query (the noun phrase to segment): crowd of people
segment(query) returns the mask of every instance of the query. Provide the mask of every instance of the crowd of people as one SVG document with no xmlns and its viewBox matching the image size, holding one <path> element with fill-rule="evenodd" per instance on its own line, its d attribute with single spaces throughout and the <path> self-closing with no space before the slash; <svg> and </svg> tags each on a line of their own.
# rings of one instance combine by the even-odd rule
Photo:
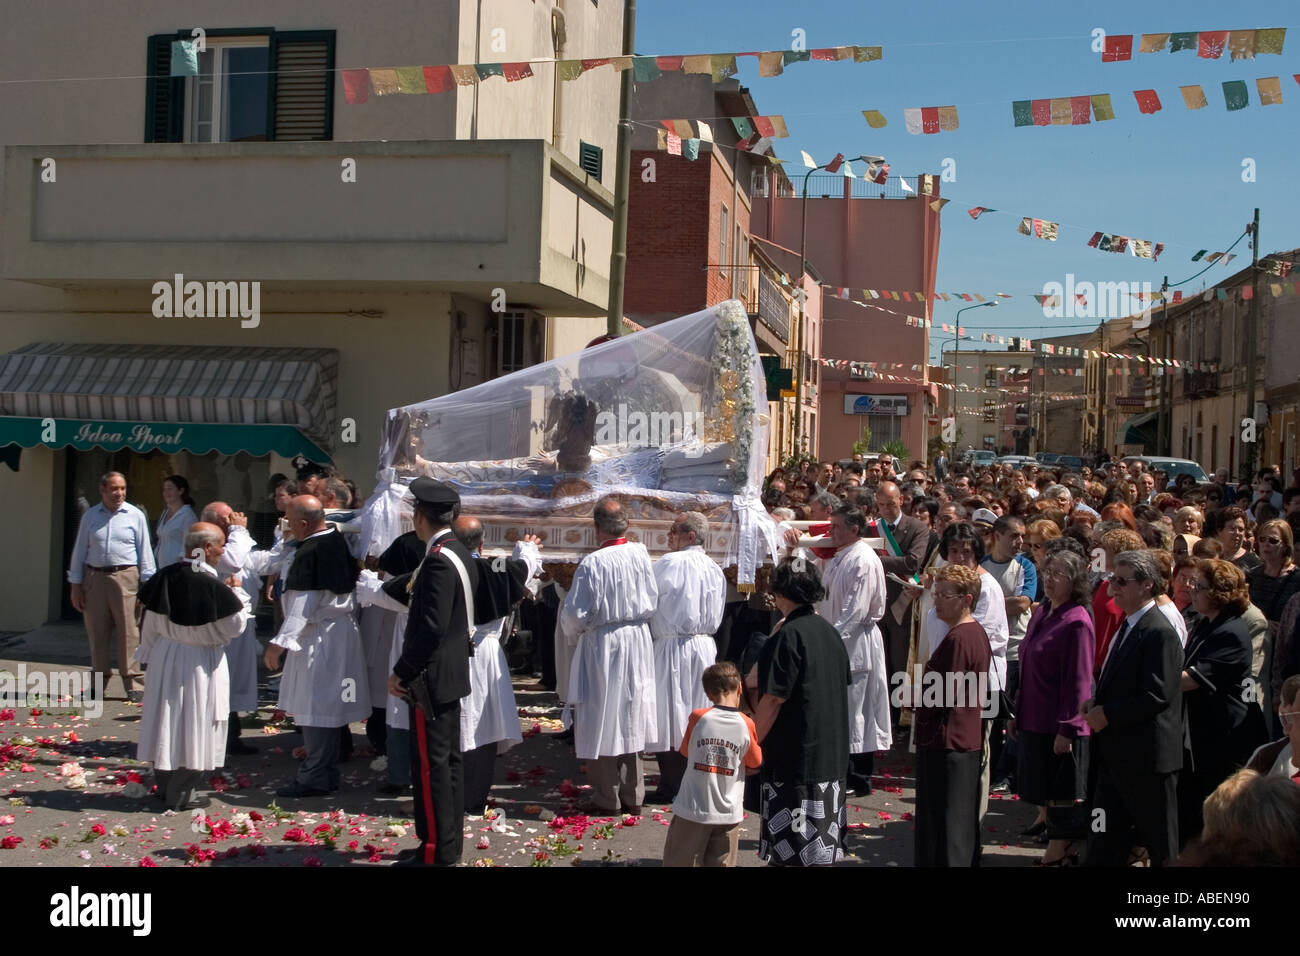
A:
<svg viewBox="0 0 1300 956">
<path fill-rule="evenodd" d="M 1172 483 L 1137 460 L 1072 471 L 1042 467 L 937 462 L 939 475 L 916 462 L 905 470 L 884 455 L 777 470 L 766 479 L 763 502 L 793 543 L 799 534 L 827 533 L 833 548 L 794 548 L 787 559 L 829 582 L 845 545 L 836 532 L 844 521 L 875 539 L 893 593 L 885 593 L 867 568 L 854 574 L 887 664 L 872 676 L 874 698 L 897 686 L 886 727 L 894 747 L 917 750 L 916 864 L 966 866 L 979 863 L 980 824 L 990 792 L 1014 793 L 1040 811 L 1025 835 L 1047 844 L 1039 864 L 1050 866 L 1186 863 L 1245 859 L 1244 844 L 1256 863 L 1299 863 L 1300 817 L 1293 817 L 1289 836 L 1244 834 L 1246 814 L 1235 814 L 1232 826 L 1209 826 L 1210 817 L 1238 800 L 1269 799 L 1268 777 L 1300 777 L 1289 743 L 1300 676 L 1300 575 L 1292 558 L 1300 514 L 1300 487 L 1283 487 L 1277 468 L 1262 468 L 1251 485 L 1233 486 L 1223 468 L 1204 486 L 1182 474 Z M 826 616 L 850 648 L 860 631 L 841 605 Z M 845 779 L 853 782 L 858 755 L 849 747 Z M 980 693 L 961 694 L 964 679 L 982 679 Z"/>
<path fill-rule="evenodd" d="M 401 865 L 448 865 L 461 859 L 462 815 L 484 812 L 498 752 L 521 739 L 504 642 L 522 605 L 533 616 L 538 668 L 556 691 L 590 786 L 582 812 L 638 815 L 646 802 L 673 805 L 666 865 L 735 865 L 745 810 L 759 815 L 759 855 L 772 865 L 830 865 L 844 856 L 848 796 L 872 793 L 876 755 L 895 749 L 916 751 L 916 865 L 978 866 L 989 793 L 1014 793 L 1040 811 L 1025 835 L 1045 843 L 1041 865 L 1207 862 L 1300 863 L 1300 817 L 1282 834 L 1279 777 L 1300 777 L 1291 744 L 1300 741 L 1300 579 L 1293 558 L 1300 488 L 1282 489 L 1276 470 L 1262 469 L 1252 489 L 1177 479 L 1117 463 L 1079 471 L 956 464 L 902 469 L 887 455 L 777 470 L 764 483 L 762 502 L 785 535 L 779 560 L 754 593 L 742 593 L 707 554 L 708 518 L 689 511 L 673 520 L 667 553 L 653 560 L 613 496 L 596 502 L 592 517 L 598 547 L 579 563 L 567 587 L 543 577 L 540 540 L 525 536 L 505 563 L 480 557 L 483 529 L 450 486 L 424 477 L 411 484 L 415 528 L 372 555 L 360 541 L 355 488 L 325 467 L 305 463 L 295 480 L 276 475 L 268 499 L 275 511 L 253 540 L 246 517 L 220 501 L 197 509 L 184 476 L 168 476 L 154 535 L 115 472 L 101 481 L 101 503 L 84 514 L 69 572 L 74 604 L 85 616 L 94 669 L 108 679 L 113 647 L 127 697 L 144 705 L 139 754 L 157 770 L 156 796 L 174 809 L 188 806 L 205 775 L 248 747 L 239 737 L 240 713 L 257 709 L 258 657 L 279 677 L 279 704 L 303 732 L 298 775 L 278 796 L 301 799 L 334 793 L 356 721 L 388 763 L 382 794 L 412 793 L 420 845 Z M 273 602 L 275 634 L 263 652 L 253 615 L 260 599 Z M 644 755 L 658 762 L 659 787 L 646 793 Z"/>
</svg>

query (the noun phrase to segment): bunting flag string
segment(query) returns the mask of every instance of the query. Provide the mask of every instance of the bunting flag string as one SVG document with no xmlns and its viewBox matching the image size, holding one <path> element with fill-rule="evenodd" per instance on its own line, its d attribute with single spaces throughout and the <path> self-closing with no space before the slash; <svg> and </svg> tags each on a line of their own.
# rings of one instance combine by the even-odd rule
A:
<svg viewBox="0 0 1300 956">
<path fill-rule="evenodd" d="M 757 134 L 761 138 L 786 138 L 789 134 L 783 115 L 766 115 L 764 116 L 732 117 L 713 117 L 713 119 L 730 122 L 741 140 L 750 140 Z M 664 128 L 683 138 L 698 138 L 706 142 L 713 142 L 712 128 L 704 119 L 665 119 L 660 121 Z"/>
<path fill-rule="evenodd" d="M 1197 57 L 1207 59 L 1220 59 L 1225 49 L 1229 52 L 1230 60 L 1252 59 L 1259 54 L 1282 54 L 1286 28 L 1141 34 L 1138 53 L 1173 52 L 1195 50 Z M 1131 60 L 1133 49 L 1133 35 L 1107 35 L 1101 54 L 1101 62 L 1106 63 Z"/>
<path fill-rule="evenodd" d="M 950 131 L 958 128 L 957 108 L 953 106 L 936 107 L 906 108 L 904 112 L 905 129 L 910 134 L 936 134 L 941 131 Z"/>
<path fill-rule="evenodd" d="M 710 75 L 715 84 L 736 74 L 738 57 L 753 57 L 758 60 L 760 77 L 779 76 L 790 63 L 813 61 L 852 61 L 856 63 L 878 62 L 883 58 L 883 47 L 847 45 L 806 51 L 754 51 L 689 55 L 617 56 L 577 59 L 533 58 L 526 61 L 373 68 L 339 69 L 346 102 L 354 105 L 368 102 L 371 95 L 382 96 L 396 93 L 427 94 L 448 92 L 457 85 L 470 86 L 500 75 L 507 82 L 517 82 L 536 75 L 533 68 L 539 65 L 553 64 L 560 82 L 574 82 L 587 72 L 607 66 L 619 72 L 631 69 L 637 83 L 654 82 L 666 72 Z M 198 76 L 197 58 L 193 55 L 193 40 L 173 42 L 171 76 Z"/>
</svg>

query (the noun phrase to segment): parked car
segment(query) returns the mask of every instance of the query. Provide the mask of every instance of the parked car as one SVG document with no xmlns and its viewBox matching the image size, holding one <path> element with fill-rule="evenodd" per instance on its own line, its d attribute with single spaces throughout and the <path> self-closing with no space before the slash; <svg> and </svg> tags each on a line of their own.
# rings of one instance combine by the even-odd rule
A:
<svg viewBox="0 0 1300 956">
<path fill-rule="evenodd" d="M 1084 465 L 1084 461 L 1082 457 L 1069 455 L 1062 455 L 1057 457 L 1053 463 L 1053 467 L 1071 471 L 1080 471 Z"/>
<path fill-rule="evenodd" d="M 973 451 L 970 455 L 969 462 L 974 465 L 982 468 L 991 465 L 996 459 L 994 452 L 982 449 L 978 449 Z"/>
<path fill-rule="evenodd" d="M 1187 474 L 1191 476 L 1200 484 L 1210 480 L 1199 463 L 1188 459 L 1165 457 L 1135 456 L 1129 456 L 1122 459 L 1122 464 L 1127 468 L 1130 462 L 1137 460 L 1142 462 L 1148 471 L 1165 471 L 1171 484 L 1181 474 Z"/>
<path fill-rule="evenodd" d="M 1053 465 L 1060 456 L 1056 453 L 1044 452 L 1038 452 L 1033 456 L 1039 465 Z"/>
<path fill-rule="evenodd" d="M 1037 460 L 1029 456 L 1013 455 L 1006 455 L 995 459 L 995 463 L 1000 464 L 1009 464 L 1016 470 L 1022 470 L 1028 464 L 1037 464 Z"/>
</svg>

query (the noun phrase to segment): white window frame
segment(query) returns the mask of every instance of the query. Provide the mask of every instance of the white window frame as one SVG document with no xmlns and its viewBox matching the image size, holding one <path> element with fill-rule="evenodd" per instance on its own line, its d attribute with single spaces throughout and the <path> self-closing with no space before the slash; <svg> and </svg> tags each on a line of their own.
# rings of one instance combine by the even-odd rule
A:
<svg viewBox="0 0 1300 956">
<path fill-rule="evenodd" d="M 222 91 L 225 73 L 222 69 L 223 50 L 238 48 L 267 48 L 269 57 L 270 38 L 266 36 L 224 38 L 206 39 L 207 53 L 212 56 L 213 70 L 211 75 L 212 91 L 212 115 L 206 122 L 211 126 L 215 138 L 204 141 L 197 138 L 197 122 L 196 112 L 202 75 L 187 78 L 185 97 L 184 141 L 188 143 L 205 142 L 227 142 L 222 137 L 225 131 L 220 128 L 223 117 Z"/>
<path fill-rule="evenodd" d="M 728 206 L 724 202 L 721 206 L 719 268 L 720 275 L 724 277 L 728 274 L 728 262 L 731 222 Z"/>
</svg>

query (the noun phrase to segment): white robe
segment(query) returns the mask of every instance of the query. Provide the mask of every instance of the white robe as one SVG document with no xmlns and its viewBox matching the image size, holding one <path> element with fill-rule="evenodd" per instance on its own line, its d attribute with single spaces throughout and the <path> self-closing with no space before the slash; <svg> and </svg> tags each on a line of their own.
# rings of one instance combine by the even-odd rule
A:
<svg viewBox="0 0 1300 956">
<path fill-rule="evenodd" d="M 230 712 L 250 712 L 258 710 L 258 660 L 262 653 L 262 647 L 256 636 L 256 618 L 252 615 L 240 635 L 224 648 L 230 680 L 229 693 Z M 261 589 L 261 578 L 249 568 L 250 556 L 253 552 L 253 541 L 246 528 L 237 525 L 230 528 L 224 553 L 218 564 L 217 573 L 223 578 L 233 574 L 239 576 L 242 590 L 255 600 Z"/>
<path fill-rule="evenodd" d="M 681 746 L 692 710 L 711 706 L 700 681 L 704 670 L 717 661 L 717 646 L 714 635 L 721 623 L 725 603 L 727 582 L 721 569 L 699 545 L 665 554 L 653 564 L 660 601 L 650 621 L 653 644 L 656 690 L 655 738 L 646 748 L 652 752 L 677 751 Z"/>
<path fill-rule="evenodd" d="M 461 747 L 463 752 L 499 742 L 498 754 L 522 741 L 522 732 L 506 653 L 500 642 L 504 628 L 511 618 L 506 616 L 483 625 L 473 627 L 470 634 L 476 650 L 470 659 L 471 693 L 461 700 Z M 541 560 L 537 545 L 519 540 L 515 545 L 512 557 L 527 562 L 529 581 L 541 571 Z"/>
<path fill-rule="evenodd" d="M 565 700 L 574 706 L 575 746 L 579 760 L 640 753 L 655 734 L 656 699 L 652 643 L 648 623 L 659 600 L 653 567 L 647 549 L 640 542 L 605 547 L 586 556 L 575 572 L 572 585 L 559 612 L 559 621 L 568 642 L 576 642 Z"/>
<path fill-rule="evenodd" d="M 1005 598 L 998 580 L 981 567 L 980 595 L 972 611 L 972 617 L 983 626 L 989 638 L 992 657 L 989 674 L 990 694 L 996 694 L 1005 687 L 1006 671 L 1006 654 L 1009 641 L 1009 630 L 1005 607 Z M 939 618 L 931 602 L 925 618 L 921 640 L 921 651 L 927 662 L 951 628 Z"/>
<path fill-rule="evenodd" d="M 149 665 L 144 695 L 136 759 L 152 762 L 156 770 L 170 771 L 182 768 L 201 771 L 213 770 L 224 766 L 230 702 L 228 670 L 224 650 L 241 633 L 252 614 L 250 597 L 241 589 L 231 589 L 243 606 L 238 613 L 203 626 L 180 626 L 154 611 L 145 611 L 136 661 Z M 203 563 L 199 569 L 216 577 L 218 571 Z"/>
<path fill-rule="evenodd" d="M 355 594 L 359 605 L 369 608 L 379 608 L 392 612 L 392 623 L 388 640 L 388 673 L 392 673 L 394 667 L 401 656 L 401 650 L 409 615 L 408 607 L 382 591 L 380 577 L 373 571 L 362 571 Z M 397 729 L 409 730 L 409 708 L 406 700 L 387 692 L 387 677 L 385 677 L 384 699 L 386 711 L 386 726 Z M 379 705 L 372 701 L 373 707 Z"/>
<path fill-rule="evenodd" d="M 283 596 L 284 623 L 270 643 L 287 649 L 279 695 L 279 708 L 293 715 L 297 725 L 327 728 L 338 727 L 367 718 L 370 713 L 370 698 L 366 667 L 354 614 L 353 592 L 341 595 L 325 590 L 301 591 L 286 589 Z"/>
<path fill-rule="evenodd" d="M 828 596 L 816 606 L 818 613 L 835 627 L 844 641 L 850 664 L 851 680 L 848 690 L 850 752 L 856 754 L 888 750 L 892 744 L 889 704 L 889 684 L 882 636 L 876 624 L 886 611 L 886 579 L 880 559 L 866 542 L 859 540 L 839 550 L 826 566 L 823 581 Z"/>
</svg>

